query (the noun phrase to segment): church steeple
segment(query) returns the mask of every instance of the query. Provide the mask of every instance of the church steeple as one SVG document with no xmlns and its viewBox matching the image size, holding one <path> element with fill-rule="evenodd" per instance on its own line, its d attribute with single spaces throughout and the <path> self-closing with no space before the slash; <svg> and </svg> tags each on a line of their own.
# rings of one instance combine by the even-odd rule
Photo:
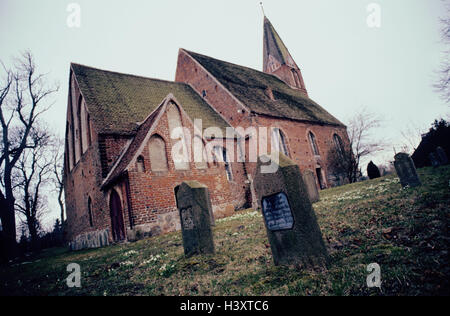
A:
<svg viewBox="0 0 450 316">
<path fill-rule="evenodd" d="M 264 17 L 264 41 L 263 45 L 264 55 L 263 62 L 264 60 L 263 71 L 276 76 L 293 88 L 301 90 L 307 97 L 306 89 L 301 72 L 285 45 L 269 20 L 265 15 Z"/>
</svg>

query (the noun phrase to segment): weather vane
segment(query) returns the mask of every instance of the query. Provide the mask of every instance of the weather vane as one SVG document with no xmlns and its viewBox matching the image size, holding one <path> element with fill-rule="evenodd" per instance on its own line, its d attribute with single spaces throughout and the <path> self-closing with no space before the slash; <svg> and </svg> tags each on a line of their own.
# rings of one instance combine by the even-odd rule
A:
<svg viewBox="0 0 450 316">
<path fill-rule="evenodd" d="M 263 4 L 261 1 L 260 4 L 264 17 L 265 16 L 264 7 L 263 9 Z"/>
</svg>

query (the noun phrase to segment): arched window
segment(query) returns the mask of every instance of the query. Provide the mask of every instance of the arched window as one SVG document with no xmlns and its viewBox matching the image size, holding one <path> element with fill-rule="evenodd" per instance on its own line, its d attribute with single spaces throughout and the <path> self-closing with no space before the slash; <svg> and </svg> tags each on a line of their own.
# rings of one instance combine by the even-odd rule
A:
<svg viewBox="0 0 450 316">
<path fill-rule="evenodd" d="M 189 154 L 188 149 L 184 135 L 180 137 L 181 147 L 178 148 L 180 152 L 172 152 L 172 157 L 173 157 L 175 169 L 180 170 L 189 170 L 189 161 L 188 156 Z M 174 102 L 170 102 L 168 106 L 167 113 L 169 129 L 171 137 L 173 136 L 177 137 L 178 135 L 175 136 L 174 129 L 178 128 L 182 128 L 182 124 L 180 111 L 178 107 Z"/>
<path fill-rule="evenodd" d="M 226 170 L 228 180 L 232 182 L 233 178 L 231 166 L 230 162 L 229 157 L 225 148 L 219 146 L 215 146 L 214 149 L 214 156 L 219 162 L 223 162 Z"/>
<path fill-rule="evenodd" d="M 197 169 L 206 169 L 207 167 L 207 157 L 203 141 L 199 136 L 195 136 L 194 138 L 193 149 L 194 163 Z"/>
<path fill-rule="evenodd" d="M 340 136 L 334 133 L 333 138 L 336 148 L 340 154 L 343 154 L 344 150 L 344 148 L 342 140 Z"/>
<path fill-rule="evenodd" d="M 92 228 L 93 226 L 93 222 L 92 205 L 92 201 L 90 197 L 88 199 L 88 211 L 89 223 Z"/>
<path fill-rule="evenodd" d="M 83 152 L 83 142 L 82 117 L 82 98 L 80 95 L 78 102 L 77 112 L 78 128 L 79 147 L 79 155 L 81 158 L 81 156 Z"/>
<path fill-rule="evenodd" d="M 136 163 L 136 167 L 138 172 L 145 172 L 145 167 L 144 158 L 143 156 L 139 156 L 137 159 Z"/>
<path fill-rule="evenodd" d="M 166 149 L 165 141 L 158 135 L 153 135 L 149 141 L 149 152 L 151 168 L 152 171 L 167 171 L 168 167 Z"/>
<path fill-rule="evenodd" d="M 72 141 L 72 131 L 69 122 L 67 122 L 66 125 L 66 139 L 65 137 L 66 147 L 67 165 L 68 171 L 71 171 L 73 168 L 73 153 L 72 148 L 73 150 Z"/>
<path fill-rule="evenodd" d="M 289 156 L 289 152 L 287 146 L 285 137 L 282 131 L 278 128 L 273 128 L 272 131 L 272 141 L 274 142 L 272 148 L 276 151 L 280 152 L 287 156 Z"/>
<path fill-rule="evenodd" d="M 320 155 L 316 141 L 315 136 L 312 132 L 309 132 L 308 137 L 309 135 L 309 139 L 312 149 L 314 155 L 318 156 Z"/>
<path fill-rule="evenodd" d="M 90 116 L 88 112 L 87 114 L 87 123 L 86 121 L 87 127 L 87 132 L 88 136 L 87 134 L 88 140 L 88 146 L 91 146 L 92 143 L 91 128 Z"/>
</svg>

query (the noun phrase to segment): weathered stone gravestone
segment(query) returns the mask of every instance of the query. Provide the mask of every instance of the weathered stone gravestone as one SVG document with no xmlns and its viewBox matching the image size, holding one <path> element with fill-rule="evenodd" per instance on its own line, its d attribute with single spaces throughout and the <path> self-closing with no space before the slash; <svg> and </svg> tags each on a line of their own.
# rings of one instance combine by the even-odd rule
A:
<svg viewBox="0 0 450 316">
<path fill-rule="evenodd" d="M 449 163 L 449 161 L 445 151 L 442 147 L 438 146 L 436 149 L 436 152 L 438 160 L 440 164 L 441 165 L 445 165 Z"/>
<path fill-rule="evenodd" d="M 430 162 L 433 167 L 437 167 L 440 166 L 440 162 L 436 156 L 436 154 L 431 152 L 431 153 L 428 154 Z"/>
<path fill-rule="evenodd" d="M 394 158 L 395 159 L 394 164 L 397 174 L 403 187 L 409 186 L 411 187 L 420 186 L 421 182 L 419 178 L 413 161 L 409 155 L 405 153 L 397 153 Z"/>
<path fill-rule="evenodd" d="M 182 232 L 183 243 L 185 255 L 189 257 L 196 254 L 201 254 L 214 253 L 214 247 L 213 236 L 211 227 L 212 217 L 212 208 L 208 188 L 204 185 L 196 181 L 186 181 L 175 188 L 175 192 L 178 210 L 179 210 Z"/>
<path fill-rule="evenodd" d="M 255 189 L 262 211 L 275 265 L 286 264 L 294 264 L 302 266 L 325 266 L 328 260 L 328 255 L 317 220 L 298 166 L 286 156 L 280 153 L 277 171 L 270 173 L 261 172 L 261 168 L 270 157 L 264 155 L 258 159 L 257 172 L 254 181 Z"/>
<path fill-rule="evenodd" d="M 312 203 L 318 202 L 320 200 L 319 191 L 316 184 L 316 181 L 314 173 L 312 170 L 307 169 L 303 172 L 302 176 L 311 202 Z"/>
</svg>

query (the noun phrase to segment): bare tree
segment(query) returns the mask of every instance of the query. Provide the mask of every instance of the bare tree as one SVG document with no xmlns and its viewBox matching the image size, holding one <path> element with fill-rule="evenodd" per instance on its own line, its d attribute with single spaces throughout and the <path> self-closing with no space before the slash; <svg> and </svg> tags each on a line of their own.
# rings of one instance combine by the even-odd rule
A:
<svg viewBox="0 0 450 316">
<path fill-rule="evenodd" d="M 450 102 L 450 48 L 447 48 L 443 55 L 443 59 L 441 63 L 440 69 L 438 72 L 439 77 L 437 81 L 434 86 L 437 92 L 439 92 L 442 98 L 446 102 Z M 450 5 L 448 5 L 447 10 L 447 17 L 441 19 L 441 25 L 442 23 L 441 31 L 441 35 L 443 43 L 447 46 L 450 45 L 450 19 L 449 15 L 450 11 Z"/>
<path fill-rule="evenodd" d="M 36 74 L 36 66 L 30 52 L 25 52 L 12 69 L 3 68 L 3 79 L 0 85 L 0 109 L 1 141 L 0 166 L 1 176 L 0 199 L 0 216 L 2 223 L 6 255 L 10 259 L 14 257 L 16 252 L 16 236 L 15 203 L 13 188 L 13 170 L 19 161 L 25 149 L 34 147 L 35 143 L 31 136 L 33 128 L 41 114 L 48 110 L 49 106 L 47 102 L 48 97 L 58 90 L 58 87 L 48 87 L 45 81 L 45 74 Z"/>
<path fill-rule="evenodd" d="M 349 143 L 337 144 L 330 149 L 328 153 L 328 165 L 331 172 L 336 177 L 344 177 L 351 183 L 358 181 L 361 174 L 360 167 L 362 160 L 369 155 L 382 150 L 385 145 L 383 141 L 373 139 L 372 135 L 373 129 L 380 127 L 383 120 L 380 116 L 370 112 L 367 108 L 362 108 L 349 120 L 347 128 L 349 139 Z"/>
<path fill-rule="evenodd" d="M 64 140 L 60 139 L 57 139 L 53 147 L 52 157 L 53 157 L 52 167 L 54 188 L 57 194 L 57 198 L 60 209 L 60 222 L 63 227 L 65 221 L 64 192 L 63 178 L 64 168 Z"/>
<path fill-rule="evenodd" d="M 44 186 L 49 182 L 52 171 L 53 158 L 51 156 L 50 146 L 51 136 L 45 130 L 34 128 L 33 129 L 31 138 L 35 141 L 34 147 L 30 149 L 26 149 L 20 158 L 16 168 L 16 183 L 14 189 L 16 200 L 15 204 L 17 212 L 24 216 L 24 221 L 29 232 L 33 251 L 38 250 L 39 235 L 39 231 L 41 227 L 41 219 L 44 214 L 44 210 L 45 202 L 41 193 Z"/>
</svg>

